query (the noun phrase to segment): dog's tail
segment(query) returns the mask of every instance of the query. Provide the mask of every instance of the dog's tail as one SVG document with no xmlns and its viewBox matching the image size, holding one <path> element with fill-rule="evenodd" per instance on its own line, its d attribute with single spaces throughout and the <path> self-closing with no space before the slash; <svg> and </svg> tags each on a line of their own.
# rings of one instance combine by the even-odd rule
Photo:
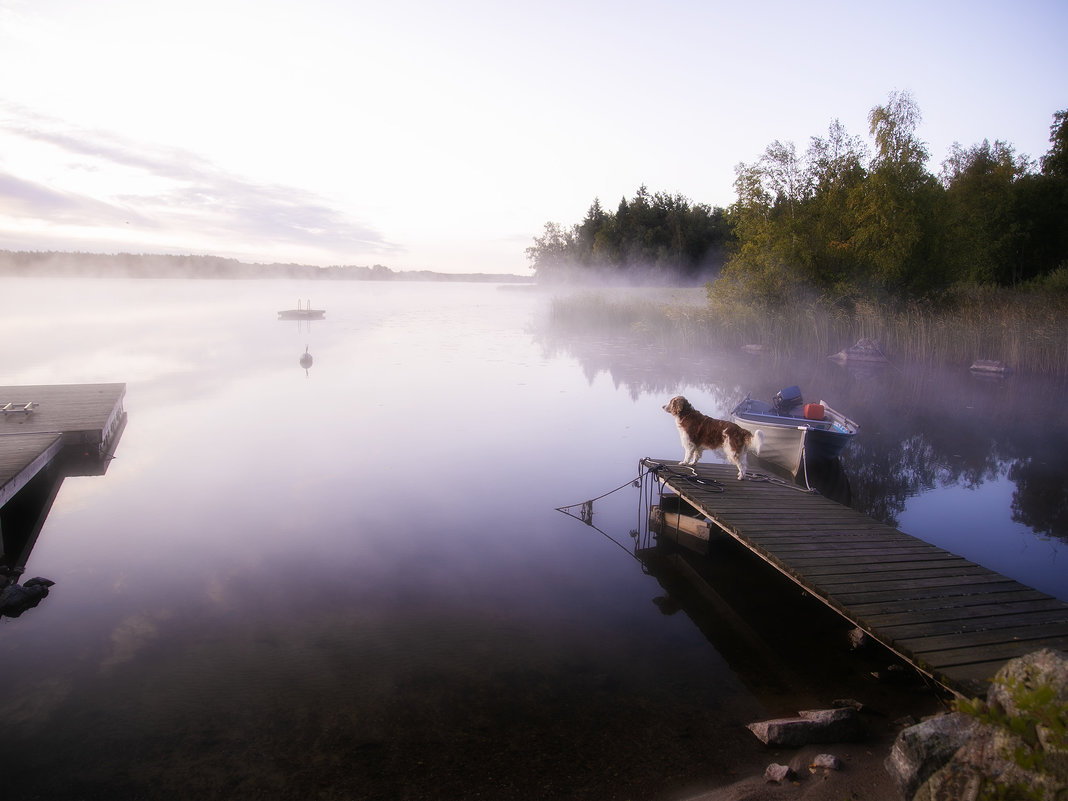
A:
<svg viewBox="0 0 1068 801">
<path fill-rule="evenodd" d="M 753 434 L 752 443 L 753 441 L 753 449 L 756 455 L 759 456 L 762 447 L 764 443 L 765 436 L 763 431 L 758 429 Z"/>
</svg>

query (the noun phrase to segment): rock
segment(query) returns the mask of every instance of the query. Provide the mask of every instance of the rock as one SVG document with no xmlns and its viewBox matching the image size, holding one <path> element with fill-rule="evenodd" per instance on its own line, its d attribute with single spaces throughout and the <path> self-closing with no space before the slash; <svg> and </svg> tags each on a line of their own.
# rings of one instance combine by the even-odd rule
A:
<svg viewBox="0 0 1068 801">
<path fill-rule="evenodd" d="M 1009 662 L 999 671 L 988 692 L 986 704 L 977 700 L 964 705 L 965 711 L 935 717 L 901 731 L 884 764 L 905 798 L 917 801 L 974 801 L 979 798 L 1027 798 L 1036 801 L 1051 801 L 1068 797 L 1068 741 L 1063 728 L 1064 709 L 1068 709 L 1068 656 L 1046 648 Z"/>
<path fill-rule="evenodd" d="M 961 713 L 954 713 L 935 717 L 905 729 L 898 735 L 884 764 L 905 799 L 912 799 L 918 788 L 947 763 L 953 756 L 970 738 L 977 725 L 975 719 Z"/>
<path fill-rule="evenodd" d="M 837 756 L 830 754 L 820 754 L 814 757 L 809 767 L 810 770 L 817 770 L 819 769 L 836 771 L 841 770 L 841 761 Z"/>
<path fill-rule="evenodd" d="M 834 708 L 845 708 L 850 707 L 859 712 L 864 709 L 864 704 L 857 700 L 848 698 L 834 699 L 830 705 Z"/>
<path fill-rule="evenodd" d="M 862 362 L 875 364 L 880 363 L 888 363 L 888 359 L 883 353 L 878 342 L 868 338 L 862 338 L 853 345 L 829 357 L 832 361 L 843 362 Z"/>
<path fill-rule="evenodd" d="M 974 374 L 981 375 L 1000 377 L 1007 375 L 1011 372 L 1011 368 L 1002 361 L 980 359 L 974 361 L 970 367 L 970 371 Z"/>
<path fill-rule="evenodd" d="M 1051 703 L 1062 706 L 1068 704 L 1068 658 L 1063 653 L 1047 648 L 1010 661 L 998 671 L 990 687 L 987 698 L 989 704 L 998 706 L 1011 716 L 1020 714 L 1013 690 L 1033 691 L 1042 685 L 1048 685 L 1055 690 Z"/>
<path fill-rule="evenodd" d="M 856 741 L 863 736 L 863 727 L 855 707 L 846 707 L 837 709 L 800 711 L 798 717 L 775 719 L 749 724 L 748 728 L 764 743 L 771 746 L 794 748 L 810 744 Z"/>
<path fill-rule="evenodd" d="M 855 650 L 862 648 L 868 644 L 870 640 L 869 635 L 861 628 L 858 627 L 851 630 L 848 635 L 851 648 Z"/>
<path fill-rule="evenodd" d="M 764 777 L 766 782 L 773 782 L 780 783 L 794 777 L 794 772 L 788 766 L 775 763 L 771 763 L 766 769 Z"/>
<path fill-rule="evenodd" d="M 16 583 L 8 583 L 0 589 L 0 616 L 17 617 L 27 610 L 36 607 L 44 597 L 48 595 L 48 588 L 55 583 L 39 576 L 26 581 L 22 586 Z"/>
<path fill-rule="evenodd" d="M 871 672 L 872 677 L 881 682 L 896 685 L 901 685 L 912 682 L 916 680 L 916 673 L 911 669 L 903 665 L 897 664 L 891 664 L 884 670 Z"/>
<path fill-rule="evenodd" d="M 918 790 L 914 797 L 915 801 L 939 801 L 944 798 L 959 801 L 976 801 L 981 798 L 1031 799 L 1035 801 L 1054 801 L 1063 797 L 1060 792 L 1065 786 L 1051 777 L 1027 770 L 1018 764 L 1012 756 L 1028 749 L 1022 738 L 1003 729 L 980 725 L 969 742 L 962 746 L 949 762 L 929 778 Z"/>
</svg>

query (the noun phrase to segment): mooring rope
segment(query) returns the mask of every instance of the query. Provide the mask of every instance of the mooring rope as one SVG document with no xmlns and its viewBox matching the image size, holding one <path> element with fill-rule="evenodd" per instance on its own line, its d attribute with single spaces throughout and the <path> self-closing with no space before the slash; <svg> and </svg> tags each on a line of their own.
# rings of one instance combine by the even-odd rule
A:
<svg viewBox="0 0 1068 801">
<path fill-rule="evenodd" d="M 611 490 L 593 498 L 582 502 L 560 507 L 556 507 L 555 510 L 568 514 L 572 514 L 568 511 L 577 507 L 581 507 L 579 519 L 588 524 L 592 524 L 593 508 L 594 502 L 602 499 L 612 494 L 628 487 L 638 488 L 641 481 L 647 473 L 654 472 L 650 469 L 644 473 L 640 472 L 638 476 Z"/>
<path fill-rule="evenodd" d="M 661 479 L 661 474 L 666 474 L 672 478 L 701 486 L 705 492 L 724 492 L 726 488 L 723 482 L 716 479 L 701 477 L 693 466 L 683 465 L 671 465 L 642 458 L 638 464 L 638 475 L 617 487 L 592 498 L 577 503 L 555 507 L 555 511 L 561 512 L 589 526 L 640 562 L 636 552 L 639 543 L 647 543 L 649 536 L 649 518 L 645 511 L 652 505 L 654 486 L 658 495 L 658 503 L 663 504 L 664 483 Z M 596 502 L 629 487 L 639 488 L 638 507 L 638 527 L 631 531 L 633 549 L 629 548 L 594 524 L 594 506 Z M 817 492 L 808 486 L 807 478 L 804 488 L 777 477 L 757 472 L 747 472 L 746 480 L 780 485 L 804 492 Z"/>
<path fill-rule="evenodd" d="M 555 510 L 574 518 L 592 528 L 629 555 L 636 560 L 641 562 L 635 551 L 638 539 L 641 535 L 639 529 L 631 530 L 631 536 L 635 541 L 633 549 L 628 547 L 595 525 L 593 521 L 594 509 L 594 503 L 614 493 L 629 487 L 641 489 L 639 501 L 639 520 L 641 520 L 641 500 L 645 492 L 645 484 L 644 479 L 655 472 L 652 468 L 644 471 L 640 470 L 638 476 L 611 490 L 593 498 L 577 503 L 555 508 Z M 577 515 L 573 510 L 578 509 Z"/>
</svg>

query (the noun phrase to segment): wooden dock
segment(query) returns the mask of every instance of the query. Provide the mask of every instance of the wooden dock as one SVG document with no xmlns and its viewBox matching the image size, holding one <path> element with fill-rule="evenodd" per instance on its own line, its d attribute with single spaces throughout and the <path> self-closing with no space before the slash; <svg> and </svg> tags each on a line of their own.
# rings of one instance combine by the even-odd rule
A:
<svg viewBox="0 0 1068 801">
<path fill-rule="evenodd" d="M 92 462 L 105 462 L 116 446 L 127 419 L 123 406 L 125 383 L 104 384 L 0 386 L 0 508 L 5 504 L 38 473 L 61 453 L 73 453 Z"/>
<path fill-rule="evenodd" d="M 737 470 L 729 465 L 699 464 L 694 472 L 672 460 L 643 459 L 644 467 L 654 469 L 659 480 L 721 529 L 841 615 L 951 691 L 963 695 L 985 694 L 987 683 L 1008 660 L 1045 647 L 1068 650 L 1068 604 L 870 518 L 836 502 L 780 480 L 736 480 Z"/>
</svg>

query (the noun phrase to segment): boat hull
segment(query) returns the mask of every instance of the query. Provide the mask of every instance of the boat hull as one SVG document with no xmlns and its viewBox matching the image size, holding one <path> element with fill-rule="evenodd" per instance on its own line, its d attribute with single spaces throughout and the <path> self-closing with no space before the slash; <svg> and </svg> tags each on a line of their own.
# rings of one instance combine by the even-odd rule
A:
<svg viewBox="0 0 1068 801">
<path fill-rule="evenodd" d="M 812 461 L 833 459 L 839 456 L 858 431 L 855 423 L 824 404 L 825 415 L 823 420 L 818 421 L 776 414 L 770 405 L 746 398 L 734 409 L 731 416 L 732 421 L 749 431 L 764 431 L 764 443 L 759 455 L 761 459 L 780 465 L 795 475 L 804 460 Z"/>
<path fill-rule="evenodd" d="M 764 441 L 759 453 L 760 458 L 785 468 L 795 475 L 798 471 L 803 451 L 805 432 L 805 427 L 766 423 L 762 421 L 754 421 L 732 414 L 732 420 L 741 427 L 752 432 L 759 430 L 764 432 Z"/>
</svg>

